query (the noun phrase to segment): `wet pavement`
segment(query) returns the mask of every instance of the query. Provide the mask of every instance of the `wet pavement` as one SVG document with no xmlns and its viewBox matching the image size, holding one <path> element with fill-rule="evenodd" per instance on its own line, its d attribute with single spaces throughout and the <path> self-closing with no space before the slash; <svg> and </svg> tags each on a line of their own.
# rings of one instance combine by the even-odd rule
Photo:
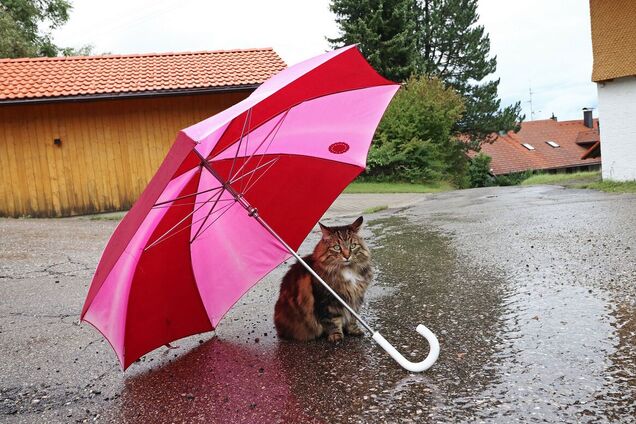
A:
<svg viewBox="0 0 636 424">
<path fill-rule="evenodd" d="M 117 222 L 76 218 L 52 220 L 0 220 L 0 422 L 248 422 L 636 422 L 636 196 L 544 186 L 466 190 L 425 196 L 413 206 L 370 214 L 364 231 L 374 254 L 376 277 L 362 315 L 403 353 L 418 361 L 427 354 L 426 342 L 413 330 L 420 321 L 437 333 L 442 348 L 440 359 L 430 371 L 411 375 L 400 368 L 369 338 L 349 338 L 335 347 L 323 341 L 300 344 L 277 340 L 271 314 L 285 266 L 275 271 L 239 302 L 214 332 L 174 342 L 175 349 L 160 348 L 122 373 L 108 344 L 88 325 L 78 325 L 77 318 L 102 248 Z M 318 238 L 314 232 L 300 250 L 308 252 Z M 348 218 L 332 217 L 327 222 L 347 222 Z"/>
</svg>

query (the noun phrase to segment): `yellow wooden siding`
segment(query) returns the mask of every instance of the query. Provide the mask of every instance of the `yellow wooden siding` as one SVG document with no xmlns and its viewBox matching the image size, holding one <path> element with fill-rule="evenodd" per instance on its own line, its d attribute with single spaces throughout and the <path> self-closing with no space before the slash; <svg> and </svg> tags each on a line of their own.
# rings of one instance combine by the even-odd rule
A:
<svg viewBox="0 0 636 424">
<path fill-rule="evenodd" d="M 2 183 L 0 190 L 0 216 L 64 216 L 129 209 L 156 171 L 179 131 L 236 103 L 247 96 L 247 92 L 117 100 L 29 105 L 0 106 L 0 176 Z M 55 137 L 62 140 L 61 148 L 54 145 Z"/>
</svg>

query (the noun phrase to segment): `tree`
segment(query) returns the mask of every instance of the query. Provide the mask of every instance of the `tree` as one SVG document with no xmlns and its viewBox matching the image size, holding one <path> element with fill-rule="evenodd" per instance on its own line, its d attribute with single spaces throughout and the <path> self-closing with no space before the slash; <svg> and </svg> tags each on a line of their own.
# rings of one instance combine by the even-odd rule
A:
<svg viewBox="0 0 636 424">
<path fill-rule="evenodd" d="M 525 118 L 521 113 L 520 102 L 500 110 L 500 101 L 497 94 L 499 79 L 491 80 L 486 79 L 496 70 L 496 56 L 490 57 L 490 39 L 483 26 L 478 24 L 477 0 L 423 0 L 417 2 L 418 16 L 417 28 L 418 68 L 424 74 L 437 76 L 458 91 L 465 99 L 466 113 L 456 126 L 456 130 L 470 137 L 475 148 L 484 141 L 493 142 L 497 131 L 519 130 L 519 124 Z"/>
<path fill-rule="evenodd" d="M 402 82 L 411 74 L 436 76 L 463 96 L 466 110 L 461 120 L 456 123 L 454 131 L 469 137 L 473 148 L 477 148 L 483 142 L 494 141 L 492 134 L 500 130 L 517 130 L 522 119 L 520 102 L 502 109 L 497 94 L 499 80 L 488 80 L 489 76 L 496 70 L 496 56 L 490 57 L 490 40 L 483 26 L 478 25 L 477 0 L 332 0 L 331 5 L 341 32 L 341 36 L 330 40 L 335 48 L 344 44 L 358 43 L 362 52 L 368 57 L 371 64 L 384 76 Z"/>
<path fill-rule="evenodd" d="M 392 180 L 416 182 L 423 182 L 443 180 L 450 180 L 458 185 L 463 185 L 461 180 L 466 172 L 466 160 L 463 143 L 452 137 L 452 128 L 461 117 L 464 110 L 463 99 L 451 88 L 446 87 L 438 78 L 413 77 L 406 82 L 389 106 L 377 130 L 367 161 L 368 168 L 365 176 L 378 180 Z"/>
<path fill-rule="evenodd" d="M 415 12 L 412 1 L 396 0 L 331 0 L 330 9 L 336 16 L 336 21 L 342 31 L 340 36 L 332 39 L 328 39 L 332 46 L 337 47 L 356 43 L 371 65 L 381 74 L 387 78 L 396 81 L 404 81 L 416 72 L 416 60 L 417 49 L 416 40 L 414 36 L 416 21 Z"/>
<path fill-rule="evenodd" d="M 69 13 L 72 7 L 69 1 L 65 0 L 0 0 L 0 57 L 11 58 L 19 57 L 56 56 L 60 53 L 61 48 L 52 42 L 50 31 L 61 26 L 69 20 Z"/>
</svg>

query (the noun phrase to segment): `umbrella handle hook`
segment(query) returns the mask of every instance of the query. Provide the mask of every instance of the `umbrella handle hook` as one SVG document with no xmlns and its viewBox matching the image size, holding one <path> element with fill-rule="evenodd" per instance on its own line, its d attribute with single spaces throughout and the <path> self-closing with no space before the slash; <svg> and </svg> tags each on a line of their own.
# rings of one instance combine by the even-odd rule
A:
<svg viewBox="0 0 636 424">
<path fill-rule="evenodd" d="M 430 348 L 429 353 L 425 359 L 420 362 L 412 362 L 407 359 L 390 343 L 377 331 L 373 333 L 372 337 L 375 342 L 381 347 L 401 366 L 405 369 L 412 372 L 421 372 L 430 368 L 437 360 L 440 352 L 440 348 L 438 340 L 434 333 L 430 331 L 427 327 L 420 323 L 416 328 L 416 331 L 428 341 Z"/>
</svg>

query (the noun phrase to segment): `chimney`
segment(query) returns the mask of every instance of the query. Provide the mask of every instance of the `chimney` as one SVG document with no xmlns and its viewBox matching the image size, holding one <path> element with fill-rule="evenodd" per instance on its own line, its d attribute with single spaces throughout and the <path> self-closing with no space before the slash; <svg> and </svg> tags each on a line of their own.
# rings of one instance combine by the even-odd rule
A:
<svg viewBox="0 0 636 424">
<path fill-rule="evenodd" d="M 556 122 L 557 121 L 559 120 L 557 118 L 554 114 L 553 112 L 552 115 L 550 118 L 552 120 Z"/>
<path fill-rule="evenodd" d="M 592 108 L 583 108 L 583 122 L 585 126 L 589 128 L 593 128 L 593 117 L 592 112 L 593 112 Z"/>
</svg>

